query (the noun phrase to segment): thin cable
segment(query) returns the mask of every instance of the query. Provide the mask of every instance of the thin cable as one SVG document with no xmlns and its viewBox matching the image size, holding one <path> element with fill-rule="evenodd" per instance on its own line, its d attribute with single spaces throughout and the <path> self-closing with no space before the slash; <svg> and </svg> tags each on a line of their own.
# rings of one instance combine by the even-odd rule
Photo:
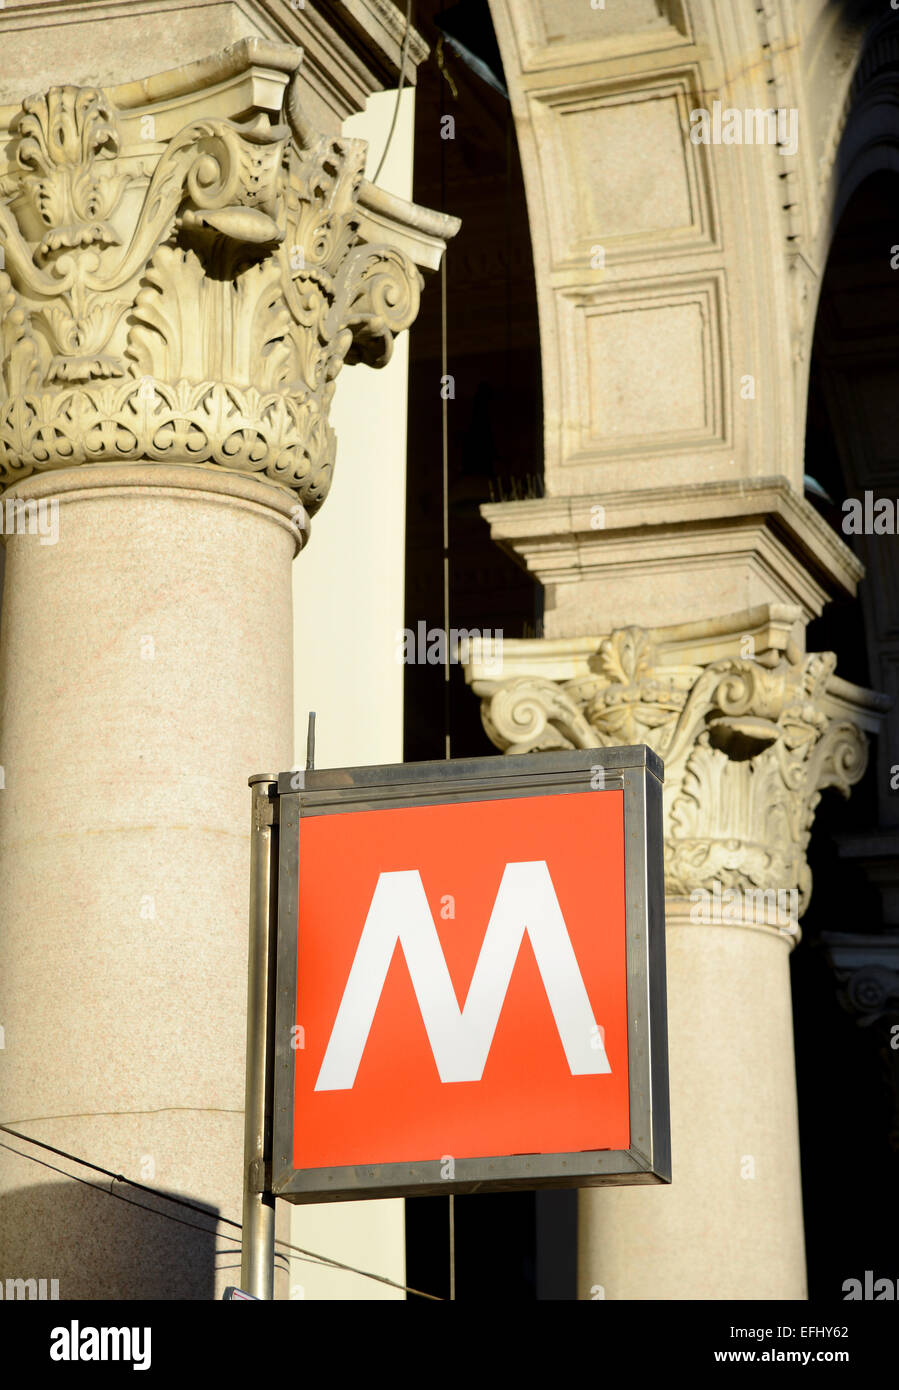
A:
<svg viewBox="0 0 899 1390">
<path fill-rule="evenodd" d="M 443 608 L 445 643 L 444 709 L 445 759 L 451 760 L 450 585 L 449 476 L 448 455 L 448 365 L 447 248 L 441 260 L 441 338 L 442 416 L 442 509 L 443 531 Z M 448 1199 L 450 1301 L 455 1301 L 456 1270 L 455 1265 L 455 1215 L 454 1194 L 450 1193 Z M 446 141 L 442 141 L 440 166 L 441 178 L 441 212 L 446 211 Z"/>
<path fill-rule="evenodd" d="M 386 144 L 376 171 L 372 178 L 371 182 L 376 184 L 386 159 L 394 133 L 399 113 L 404 81 L 408 48 L 411 35 L 411 20 L 412 0 L 407 0 L 405 27 L 405 32 L 401 54 L 399 82 L 393 116 Z"/>
<path fill-rule="evenodd" d="M 198 1212 L 217 1222 L 242 1230 L 241 1223 L 212 1213 L 206 1208 L 113 1173 L 97 1165 L 13 1130 L 1 1124 L 0 1129 L 112 1178 L 170 1202 Z M 0 1142 L 0 1146 L 102 1193 L 205 1234 L 216 1235 L 215 1230 L 205 1228 L 132 1200 L 106 1186 L 88 1181 L 28 1154 L 22 1152 Z M 349 1271 L 433 1301 L 442 1301 L 437 1297 L 393 1280 L 321 1255 L 283 1240 L 275 1239 L 277 1244 L 323 1266 Z"/>
<path fill-rule="evenodd" d="M 217 1234 L 214 1228 L 202 1227 L 194 1223 L 137 1202 L 101 1184 L 92 1182 L 60 1168 L 41 1159 L 23 1152 L 0 1141 L 0 1147 L 62 1175 L 82 1185 L 126 1203 L 157 1215 L 193 1230 L 199 1231 L 205 1235 L 213 1236 Z M 210 1219 L 217 1219 L 210 1214 Z M 159 1192 L 158 1196 L 166 1196 Z"/>
<path fill-rule="evenodd" d="M 441 262 L 441 292 L 442 314 L 441 334 L 442 374 L 442 499 L 443 525 L 443 609 L 445 644 L 444 663 L 444 710 L 445 756 L 447 760 L 451 758 L 451 742 L 450 665 L 452 654 L 450 650 L 449 511 L 448 492 L 448 385 L 447 311 L 447 282 L 446 251 Z"/>
<path fill-rule="evenodd" d="M 0 1123 L 0 1130 L 17 1138 L 104 1175 L 111 1179 L 205 1216 L 218 1224 L 225 1224 L 242 1232 L 242 1223 L 213 1213 L 208 1208 L 143 1184 L 13 1129 Z M 92 1189 L 207 1235 L 217 1235 L 214 1229 L 205 1228 L 129 1198 L 107 1186 L 90 1182 L 27 1153 L 23 1153 L 0 1141 L 0 1146 L 24 1158 L 37 1163 Z M 276 1238 L 276 1244 L 301 1255 L 311 1262 L 353 1273 L 432 1301 L 442 1301 L 439 1297 L 416 1289 L 383 1276 L 366 1271 Z"/>
<path fill-rule="evenodd" d="M 207 1217 L 240 1227 L 240 1223 L 230 1221 L 226 1218 L 214 1216 L 208 1207 L 177 1197 L 171 1196 L 147 1185 L 128 1178 L 61 1149 L 20 1132 L 5 1124 L 0 1124 L 1 1131 L 66 1159 L 80 1164 L 111 1179 L 184 1207 Z"/>
</svg>

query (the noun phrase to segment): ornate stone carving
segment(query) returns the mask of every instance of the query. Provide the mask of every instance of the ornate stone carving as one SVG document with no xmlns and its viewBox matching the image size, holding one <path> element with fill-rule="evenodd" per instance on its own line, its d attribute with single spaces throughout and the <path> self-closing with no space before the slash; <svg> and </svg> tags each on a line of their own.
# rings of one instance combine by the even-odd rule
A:
<svg viewBox="0 0 899 1390">
<path fill-rule="evenodd" d="M 844 702 L 839 710 L 828 693 L 836 661 L 832 653 L 801 655 L 790 641 L 785 650 L 681 664 L 644 630 L 630 626 L 598 641 L 584 671 L 567 680 L 521 674 L 495 681 L 474 676 L 473 689 L 482 696 L 483 723 L 494 744 L 510 753 L 645 742 L 665 760 L 666 880 L 668 894 L 682 896 L 720 884 L 726 888 L 796 890 L 800 915 L 808 900 L 812 881 L 805 854 L 822 789 L 833 785 L 846 796 L 865 771 L 867 739 Z"/>
<path fill-rule="evenodd" d="M 102 160 L 114 159 L 120 150 L 120 140 L 111 109 L 99 89 L 65 86 L 25 100 L 15 123 L 15 162 L 23 172 L 20 184 L 32 218 L 48 229 L 35 254 L 40 261 L 62 248 L 118 244 L 118 236 L 107 222 L 122 192 L 123 179 L 103 167 Z"/>
<path fill-rule="evenodd" d="M 497 684 L 490 697 L 482 702 L 482 719 L 489 737 L 503 751 L 512 753 L 549 750 L 554 749 L 600 747 L 602 743 L 575 701 L 563 687 L 553 681 L 536 677 L 521 677 Z"/>
<path fill-rule="evenodd" d="M 345 361 L 380 366 L 389 359 L 394 335 L 414 322 L 422 278 L 408 254 L 392 245 L 367 243 L 359 235 L 364 142 L 317 136 L 304 119 L 295 74 L 278 124 L 260 110 L 242 122 L 216 117 L 192 121 L 147 155 L 109 94 L 95 88 L 59 87 L 25 101 L 11 125 L 11 161 L 0 192 L 0 487 L 40 470 L 123 460 L 192 461 L 263 474 L 292 488 L 310 514 L 320 506 L 329 489 L 336 445 L 328 417 L 337 375 Z"/>
<path fill-rule="evenodd" d="M 840 1003 L 854 1017 L 861 1028 L 868 1029 L 876 1036 L 885 1079 L 890 1088 L 893 1108 L 889 1140 L 894 1151 L 899 1152 L 899 1048 L 896 1044 L 899 1039 L 899 932 L 892 930 L 877 934 L 827 932 L 822 935 L 822 942 L 836 978 Z"/>
</svg>

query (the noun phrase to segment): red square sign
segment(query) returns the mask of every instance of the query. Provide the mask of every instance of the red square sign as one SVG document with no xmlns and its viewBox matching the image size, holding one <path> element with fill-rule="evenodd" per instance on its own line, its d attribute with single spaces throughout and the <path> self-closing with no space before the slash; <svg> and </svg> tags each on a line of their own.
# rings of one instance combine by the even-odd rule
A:
<svg viewBox="0 0 899 1390">
<path fill-rule="evenodd" d="M 507 1155 L 630 1148 L 624 808 L 622 791 L 589 791 L 302 816 L 299 831 L 297 991 L 294 1092 L 293 1166 L 298 1170 Z"/>
</svg>

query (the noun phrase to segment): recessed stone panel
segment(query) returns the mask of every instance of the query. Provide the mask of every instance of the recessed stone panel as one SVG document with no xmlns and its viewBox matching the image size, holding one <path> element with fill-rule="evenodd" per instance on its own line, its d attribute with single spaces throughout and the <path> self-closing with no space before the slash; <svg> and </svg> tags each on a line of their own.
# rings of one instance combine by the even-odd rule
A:
<svg viewBox="0 0 899 1390">
<path fill-rule="evenodd" d="M 604 4 L 593 7 L 589 0 L 539 0 L 539 9 L 547 43 L 567 43 L 575 41 L 604 40 L 626 34 L 638 33 L 647 29 L 663 30 L 671 26 L 663 0 L 604 0 Z"/>
<path fill-rule="evenodd" d="M 709 403 L 707 398 L 706 339 L 703 306 L 697 301 L 587 314 L 586 324 L 589 391 L 587 445 L 663 435 L 704 434 L 709 427 Z"/>
<path fill-rule="evenodd" d="M 573 240 L 593 238 L 597 242 L 636 234 L 689 228 L 696 222 L 677 97 L 671 92 L 648 99 L 620 100 L 590 107 L 569 108 L 560 113 L 572 195 L 569 205 Z"/>
</svg>

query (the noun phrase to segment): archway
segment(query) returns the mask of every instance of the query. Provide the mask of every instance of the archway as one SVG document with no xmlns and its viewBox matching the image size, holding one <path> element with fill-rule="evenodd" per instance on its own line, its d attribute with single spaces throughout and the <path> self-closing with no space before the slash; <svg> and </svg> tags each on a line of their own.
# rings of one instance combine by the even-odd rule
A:
<svg viewBox="0 0 899 1390">
<path fill-rule="evenodd" d="M 899 984 L 899 922 L 889 880 L 899 876 L 899 798 L 890 769 L 899 761 L 895 704 L 862 781 L 849 803 L 826 797 L 818 812 L 809 855 L 815 886 L 792 965 L 798 1088 L 810 1297 L 839 1297 L 843 1281 L 867 1269 L 888 1270 L 899 1232 L 893 1197 L 899 1172 L 899 1154 L 889 1135 L 895 1126 L 897 1065 L 889 1045 L 892 1023 L 899 1021 L 899 997 L 890 998 L 890 977 Z M 899 544 L 894 510 L 899 493 L 899 393 L 899 242 L 894 225 L 899 183 L 893 150 L 851 126 L 842 162 L 846 171 L 836 203 L 837 223 L 822 284 L 811 357 L 806 445 L 807 496 L 867 567 L 857 600 L 836 600 L 809 629 L 809 647 L 837 652 L 842 677 L 896 696 L 899 685 Z M 870 526 L 878 499 L 891 502 L 881 509 L 879 534 Z M 852 1184 L 851 1206 L 834 1192 L 847 1180 Z M 884 114 L 883 92 L 874 104 L 869 97 L 859 119 L 876 104 Z"/>
</svg>

